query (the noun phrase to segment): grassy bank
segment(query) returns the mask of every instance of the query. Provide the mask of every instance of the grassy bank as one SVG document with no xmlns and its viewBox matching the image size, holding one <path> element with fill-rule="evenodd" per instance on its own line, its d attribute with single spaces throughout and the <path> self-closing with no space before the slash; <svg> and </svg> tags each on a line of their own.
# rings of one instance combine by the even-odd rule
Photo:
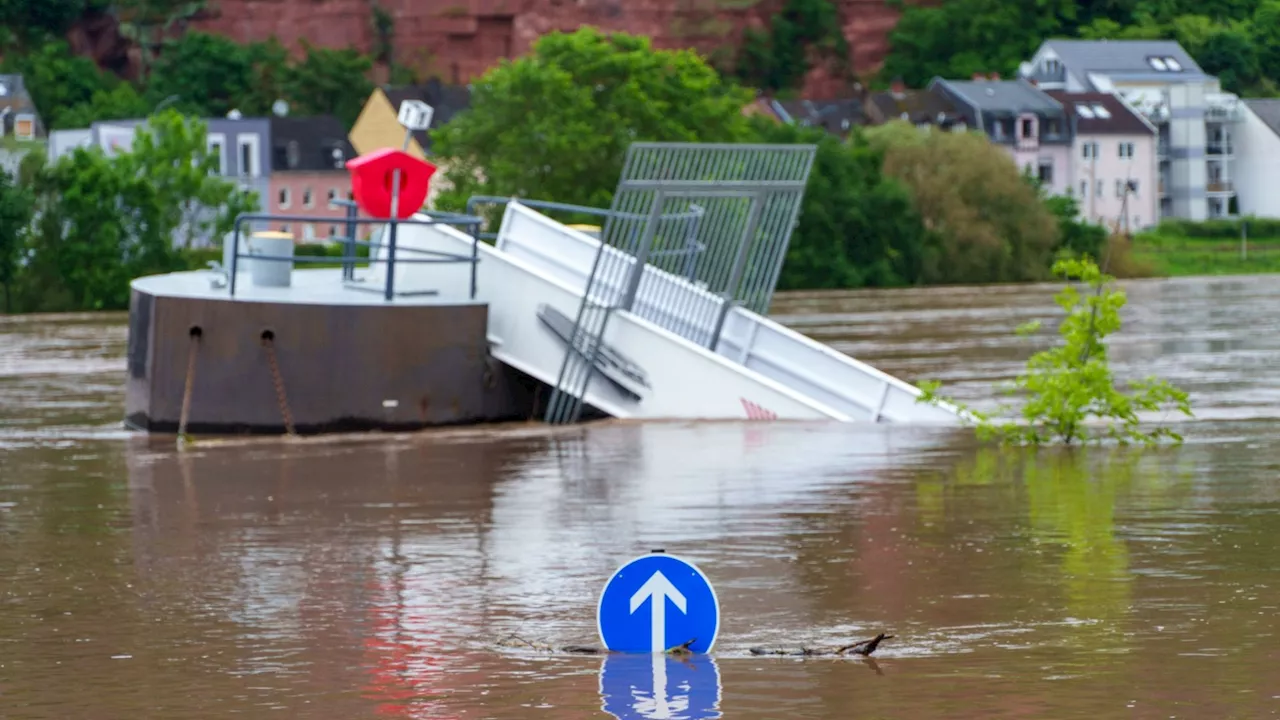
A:
<svg viewBox="0 0 1280 720">
<path fill-rule="evenodd" d="M 1280 237 L 1249 238 L 1242 243 L 1241 238 L 1199 237 L 1167 234 L 1164 230 L 1135 236 L 1131 248 L 1131 255 L 1135 261 L 1148 267 L 1152 275 L 1161 276 L 1226 275 L 1280 272 Z"/>
</svg>

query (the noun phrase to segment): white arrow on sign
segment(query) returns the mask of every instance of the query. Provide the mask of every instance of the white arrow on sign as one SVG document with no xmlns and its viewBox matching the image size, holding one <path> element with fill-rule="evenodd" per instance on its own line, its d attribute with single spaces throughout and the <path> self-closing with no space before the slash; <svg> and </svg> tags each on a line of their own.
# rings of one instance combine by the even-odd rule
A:
<svg viewBox="0 0 1280 720">
<path fill-rule="evenodd" d="M 656 571 L 630 598 L 630 612 L 635 613 L 647 598 L 651 601 L 651 652 L 660 653 L 665 652 L 665 601 L 669 598 L 682 613 L 687 613 L 686 599 L 680 592 L 660 571 Z"/>
</svg>

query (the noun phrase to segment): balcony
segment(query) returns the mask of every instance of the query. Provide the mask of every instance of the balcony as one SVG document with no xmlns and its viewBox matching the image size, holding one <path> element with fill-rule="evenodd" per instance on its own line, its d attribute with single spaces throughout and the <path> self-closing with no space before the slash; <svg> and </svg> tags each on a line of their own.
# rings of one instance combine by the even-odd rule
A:
<svg viewBox="0 0 1280 720">
<path fill-rule="evenodd" d="M 1237 122 L 1244 119 L 1244 112 L 1240 99 L 1232 93 L 1214 93 L 1205 95 L 1206 106 L 1205 122 Z"/>
<path fill-rule="evenodd" d="M 1169 156 L 1169 145 L 1168 141 L 1161 141 L 1157 143 L 1156 153 L 1158 160 L 1167 160 Z"/>
<path fill-rule="evenodd" d="M 1218 156 L 1225 157 L 1234 155 L 1234 149 L 1233 144 L 1229 141 L 1209 141 L 1206 145 L 1206 154 L 1210 156 Z"/>
<path fill-rule="evenodd" d="M 1159 196 L 1163 196 L 1167 195 L 1166 187 L 1166 183 L 1164 179 L 1159 179 L 1157 186 L 1157 192 Z"/>
<path fill-rule="evenodd" d="M 1213 194 L 1227 194 L 1234 193 L 1234 183 L 1229 180 L 1212 180 L 1206 183 L 1206 192 Z"/>
</svg>

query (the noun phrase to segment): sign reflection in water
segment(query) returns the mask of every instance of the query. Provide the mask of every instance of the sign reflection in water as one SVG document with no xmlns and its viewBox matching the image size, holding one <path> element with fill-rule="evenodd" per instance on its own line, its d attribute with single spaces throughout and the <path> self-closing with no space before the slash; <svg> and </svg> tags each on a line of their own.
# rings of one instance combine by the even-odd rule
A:
<svg viewBox="0 0 1280 720">
<path fill-rule="evenodd" d="M 600 690 L 603 710 L 618 720 L 702 720 L 721 718 L 720 707 L 722 690 L 719 670 L 714 658 L 708 655 L 695 655 L 682 659 L 663 654 L 609 654 L 605 659 L 600 670 Z"/>
</svg>

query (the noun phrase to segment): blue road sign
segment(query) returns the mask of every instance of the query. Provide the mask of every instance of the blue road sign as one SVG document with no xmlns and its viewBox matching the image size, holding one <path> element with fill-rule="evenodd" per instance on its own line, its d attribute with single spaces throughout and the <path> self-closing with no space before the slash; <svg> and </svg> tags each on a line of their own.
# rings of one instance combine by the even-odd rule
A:
<svg viewBox="0 0 1280 720">
<path fill-rule="evenodd" d="M 696 653 L 705 653 L 713 646 L 719 627 L 719 602 L 709 581 L 695 565 L 671 555 L 654 553 L 631 560 L 618 569 L 606 584 L 599 599 L 597 621 L 600 637 L 606 648 L 614 652 L 635 653 L 658 653 L 695 639 L 689 649 Z"/>
<path fill-rule="evenodd" d="M 696 655 L 682 659 L 660 654 L 656 655 L 615 654 L 606 656 L 600 672 L 601 709 L 619 720 L 709 720 L 721 718 L 720 707 L 722 688 L 718 667 L 713 657 L 708 655 Z"/>
</svg>

